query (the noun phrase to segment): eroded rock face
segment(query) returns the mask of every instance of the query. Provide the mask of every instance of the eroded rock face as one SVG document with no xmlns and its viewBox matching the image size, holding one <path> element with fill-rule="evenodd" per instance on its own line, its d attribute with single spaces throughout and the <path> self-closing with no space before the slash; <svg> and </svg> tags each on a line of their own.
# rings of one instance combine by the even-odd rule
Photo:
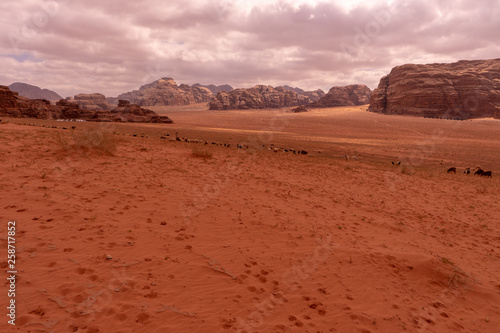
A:
<svg viewBox="0 0 500 333">
<path fill-rule="evenodd" d="M 49 101 L 44 99 L 35 99 L 33 100 L 25 97 L 19 96 L 17 92 L 13 92 L 6 86 L 0 86 L 0 116 L 5 116 L 21 118 L 32 117 L 36 117 L 46 119 L 52 119 L 52 111 L 53 107 Z"/>
<path fill-rule="evenodd" d="M 357 85 L 340 86 L 332 87 L 326 95 L 321 98 L 315 103 L 314 102 L 313 107 L 330 107 L 351 106 L 364 105 L 369 103 L 371 91 L 366 85 L 355 84 Z"/>
<path fill-rule="evenodd" d="M 305 96 L 304 98 L 304 102 L 308 100 L 308 102 L 303 104 L 306 104 L 313 103 L 317 102 L 326 95 L 324 91 L 320 89 L 316 89 L 318 90 L 310 91 L 306 91 L 298 95 L 301 96 Z"/>
<path fill-rule="evenodd" d="M 212 98 L 209 105 L 210 110 L 250 109 L 264 109 L 275 108 L 292 107 L 311 103 L 311 97 L 302 94 L 300 95 L 293 91 L 281 87 L 273 88 L 272 86 L 260 85 L 254 86 L 256 87 L 245 89 L 236 89 L 229 92 L 219 92 L 216 97 Z"/>
<path fill-rule="evenodd" d="M 82 109 L 98 111 L 99 110 L 111 110 L 113 107 L 113 105 L 107 101 L 106 97 L 102 94 L 98 93 L 92 94 L 79 94 L 74 97 L 73 102 L 79 105 Z"/>
<path fill-rule="evenodd" d="M 18 94 L 12 91 L 6 86 L 0 86 L 0 115 L 7 116 L 15 116 L 19 113 L 19 109 Z"/>
<path fill-rule="evenodd" d="M 78 119 L 92 121 L 108 121 L 131 122 L 160 123 L 172 123 L 171 119 L 165 116 L 160 116 L 153 111 L 142 108 L 127 101 L 120 101 L 119 106 L 111 110 L 99 110 L 97 111 L 80 108 L 79 104 L 63 99 L 59 100 L 54 106 L 47 100 L 40 99 L 32 100 L 27 98 L 21 97 L 16 93 L 11 91 L 5 86 L 0 86 L 0 116 L 7 116 L 21 118 L 56 119 Z"/>
<path fill-rule="evenodd" d="M 369 111 L 380 113 L 430 117 L 450 119 L 465 119 L 485 117 L 494 117 L 500 110 L 500 59 L 492 60 L 460 61 L 455 63 L 441 64 L 415 65 L 411 64 L 399 66 L 392 69 L 389 75 L 383 77 L 380 81 L 378 88 L 373 91 L 370 101 Z"/>
<path fill-rule="evenodd" d="M 204 103 L 209 102 L 213 95 L 211 91 L 208 88 L 200 86 L 192 87 L 185 84 L 178 85 L 172 78 L 163 78 L 149 84 L 143 85 L 140 89 L 125 93 L 118 96 L 116 100 L 127 100 L 134 104 L 141 106 L 153 106 L 176 105 L 186 105 L 198 103 Z M 114 103 L 114 99 L 107 99 L 113 101 Z"/>
</svg>

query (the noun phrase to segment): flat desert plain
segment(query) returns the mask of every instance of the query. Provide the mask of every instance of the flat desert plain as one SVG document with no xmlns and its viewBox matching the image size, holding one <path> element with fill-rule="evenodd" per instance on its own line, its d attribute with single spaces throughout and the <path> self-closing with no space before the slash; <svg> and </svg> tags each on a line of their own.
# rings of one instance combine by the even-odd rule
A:
<svg viewBox="0 0 500 333">
<path fill-rule="evenodd" d="M 175 120 L 174 124 L 131 124 L 63 122 L 4 118 L 0 126 L 0 176 L 1 266 L 7 271 L 7 221 L 16 220 L 16 326 L 7 324 L 8 281 L 3 283 L 1 332 L 241 332 L 500 332 L 500 120 L 453 121 L 373 114 L 364 107 L 320 109 L 298 114 L 270 110 L 244 111 L 207 111 L 205 106 L 154 108 Z M 492 178 L 462 174 L 463 168 L 479 166 L 494 173 Z M 281 151 L 273 152 L 278 148 L 307 150 L 307 156 Z M 176 131 L 179 137 L 202 143 L 174 141 Z M 447 174 L 449 167 L 457 167 L 457 174 Z M 249 144 L 249 149 L 236 149 L 237 144 Z"/>
</svg>

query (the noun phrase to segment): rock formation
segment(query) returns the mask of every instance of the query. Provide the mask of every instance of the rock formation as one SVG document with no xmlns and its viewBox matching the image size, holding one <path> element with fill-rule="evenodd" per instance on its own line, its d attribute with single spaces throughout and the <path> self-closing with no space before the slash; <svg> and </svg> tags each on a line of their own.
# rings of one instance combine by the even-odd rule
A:
<svg viewBox="0 0 500 333">
<path fill-rule="evenodd" d="M 154 112 L 154 111 L 142 108 L 138 105 L 132 104 L 128 101 L 124 100 L 119 100 L 118 106 L 110 112 L 110 116 L 104 114 L 102 119 L 106 119 L 111 121 L 128 122 L 158 123 L 174 123 L 169 117 L 165 116 L 160 116 Z"/>
<path fill-rule="evenodd" d="M 288 91 L 292 91 L 298 94 L 300 102 L 299 104 L 302 105 L 311 103 L 316 102 L 324 96 L 325 96 L 325 92 L 323 90 L 319 89 L 318 89 L 314 91 L 304 91 L 303 89 L 296 87 L 291 87 L 287 85 L 276 87 L 278 88 L 282 88 Z"/>
<path fill-rule="evenodd" d="M 393 68 L 389 74 L 381 79 L 378 88 L 373 91 L 370 101 L 369 111 L 380 113 L 419 116 L 452 119 L 466 119 L 484 117 L 492 117 L 500 111 L 500 59 L 492 60 L 460 61 L 455 63 L 419 65 L 408 64 Z"/>
<path fill-rule="evenodd" d="M 318 89 L 314 91 L 304 91 L 303 93 L 299 94 L 299 98 L 301 96 L 305 96 L 303 97 L 304 103 L 302 104 L 307 104 L 317 102 L 326 95 L 324 91 L 320 89 Z M 305 102 L 308 101 L 307 103 Z"/>
<path fill-rule="evenodd" d="M 55 101 L 63 98 L 60 95 L 53 91 L 46 89 L 42 89 L 36 86 L 19 82 L 15 82 L 17 83 L 13 83 L 8 87 L 11 91 L 16 92 L 21 96 L 32 99 L 44 99 L 52 101 Z"/>
<path fill-rule="evenodd" d="M 220 92 L 228 92 L 234 89 L 233 88 L 232 86 L 226 84 L 224 85 L 219 85 L 217 86 L 212 84 L 208 85 L 202 85 L 198 83 L 192 85 L 193 89 L 195 87 L 204 87 L 208 89 L 212 92 L 213 95 L 215 95 Z"/>
<path fill-rule="evenodd" d="M 370 99 L 371 91 L 368 87 L 364 85 L 356 84 L 357 85 L 340 86 L 332 87 L 329 92 L 312 105 L 314 107 L 331 107 L 348 106 L 352 106 L 368 104 Z"/>
<path fill-rule="evenodd" d="M 278 88 L 282 88 L 286 90 L 296 92 L 298 94 L 302 94 L 306 92 L 302 89 L 297 87 L 293 87 L 286 85 L 277 87 Z"/>
<path fill-rule="evenodd" d="M 117 98 L 107 99 L 114 104 L 119 100 L 127 100 L 134 104 L 141 106 L 152 106 L 175 105 L 187 105 L 197 103 L 204 103 L 209 102 L 213 95 L 209 89 L 204 87 L 194 87 L 184 84 L 179 85 L 171 78 L 164 78 L 142 86 L 139 90 L 136 90 L 119 95 Z"/>
<path fill-rule="evenodd" d="M 298 113 L 307 112 L 310 110 L 305 106 L 299 106 L 290 110 L 291 113 Z"/>
<path fill-rule="evenodd" d="M 45 118 L 44 115 L 46 116 L 51 113 L 51 105 L 49 100 L 39 99 L 32 100 L 25 97 L 19 96 L 17 92 L 13 92 L 6 86 L 0 86 L 0 116 L 21 117 L 36 117 Z"/>
<path fill-rule="evenodd" d="M 275 108 L 292 107 L 311 103 L 311 98 L 303 94 L 300 95 L 293 91 L 288 90 L 282 87 L 273 88 L 272 86 L 260 85 L 254 86 L 256 87 L 245 89 L 236 89 L 229 92 L 219 92 L 210 102 L 209 106 L 210 110 L 248 109 L 262 109 Z M 318 91 L 313 94 L 319 95 Z"/>
<path fill-rule="evenodd" d="M 63 99 L 59 100 L 54 106 L 48 100 L 38 99 L 34 100 L 19 96 L 16 92 L 12 92 L 7 86 L 0 86 L 0 116 L 7 116 L 21 118 L 56 119 L 78 119 L 92 121 L 108 121 L 131 122 L 162 123 L 172 123 L 171 119 L 165 116 L 160 116 L 153 111 L 142 108 L 136 105 L 132 105 L 127 101 L 120 101 L 119 106 L 110 111 L 105 110 L 94 111 L 80 108 L 79 104 Z"/>
<path fill-rule="evenodd" d="M 109 103 L 104 95 L 97 93 L 92 94 L 79 94 L 74 97 L 73 101 L 77 104 L 83 109 L 96 111 L 103 110 L 111 110 L 114 106 L 110 103 Z"/>
</svg>

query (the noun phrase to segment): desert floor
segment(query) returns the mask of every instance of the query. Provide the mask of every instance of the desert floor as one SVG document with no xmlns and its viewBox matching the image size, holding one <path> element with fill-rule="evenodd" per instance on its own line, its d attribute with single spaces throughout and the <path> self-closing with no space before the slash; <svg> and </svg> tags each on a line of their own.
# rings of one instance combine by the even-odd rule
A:
<svg viewBox="0 0 500 333">
<path fill-rule="evenodd" d="M 0 125 L 0 176 L 1 266 L 7 271 L 7 222 L 15 219 L 17 256 L 16 327 L 7 324 L 8 282 L 3 283 L 1 332 L 445 332 L 499 332 L 500 319 L 500 120 L 453 121 L 381 115 L 366 112 L 366 107 L 324 109 L 298 114 L 275 111 L 207 111 L 201 106 L 154 109 L 173 118 L 174 124 L 134 124 L 84 123 L 2 118 Z M 492 179 L 462 174 L 464 167 L 477 167 L 493 171 Z M 308 155 L 269 151 L 269 146 L 308 150 Z M 209 145 L 173 141 L 176 131 L 180 137 L 210 141 Z M 250 149 L 235 149 L 237 143 L 249 143 Z M 447 168 L 457 166 L 458 174 L 446 174 Z M 230 147 L 214 145 L 210 142 L 230 143 Z M 391 161 L 402 161 L 400 166 L 392 166 Z"/>
</svg>

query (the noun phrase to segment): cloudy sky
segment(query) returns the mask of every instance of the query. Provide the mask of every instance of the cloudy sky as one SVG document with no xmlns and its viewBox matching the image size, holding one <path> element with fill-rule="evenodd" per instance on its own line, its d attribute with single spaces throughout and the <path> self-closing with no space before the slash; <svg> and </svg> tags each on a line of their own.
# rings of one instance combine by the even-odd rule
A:
<svg viewBox="0 0 500 333">
<path fill-rule="evenodd" d="M 500 58 L 500 46 L 498 34 L 500 30 L 500 0 L 421 0 L 417 1 L 403 0 L 358 1 L 340 0 L 323 1 L 315 0 L 176 0 L 1 0 L 0 5 L 0 84 L 7 85 L 19 81 L 54 90 L 65 97 L 81 93 L 100 92 L 113 97 L 165 76 L 174 78 L 179 83 L 230 84 L 234 87 L 249 87 L 256 84 L 289 85 L 311 90 L 320 88 L 326 90 L 333 86 L 360 83 L 375 88 L 380 78 L 394 66 L 409 63 L 451 62 L 462 59 L 485 59 Z"/>
</svg>

